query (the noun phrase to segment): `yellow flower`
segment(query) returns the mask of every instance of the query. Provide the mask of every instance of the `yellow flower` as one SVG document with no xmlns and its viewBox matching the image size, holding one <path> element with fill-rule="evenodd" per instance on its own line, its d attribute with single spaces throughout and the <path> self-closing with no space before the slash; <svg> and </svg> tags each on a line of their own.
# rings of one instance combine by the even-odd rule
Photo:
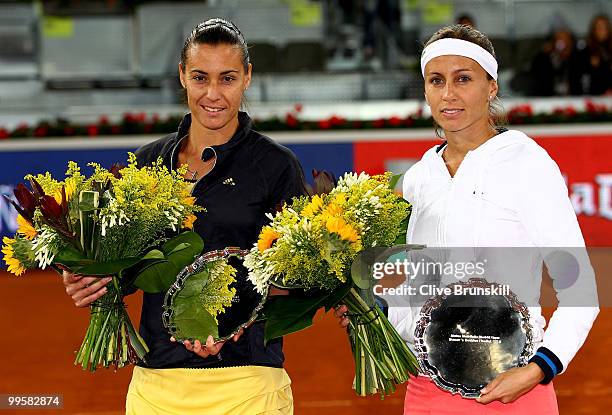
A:
<svg viewBox="0 0 612 415">
<path fill-rule="evenodd" d="M 18 215 L 17 218 L 18 230 L 17 232 L 29 240 L 33 240 L 37 233 L 36 229 L 33 227 L 31 223 L 20 215 Z"/>
<path fill-rule="evenodd" d="M 346 198 L 346 194 L 344 193 L 339 193 L 334 197 L 333 202 L 334 203 L 341 206 L 345 204 L 347 199 Z"/>
<path fill-rule="evenodd" d="M 346 223 L 342 218 L 336 217 L 329 217 L 326 222 L 326 227 L 329 232 L 337 234 L 341 239 L 351 242 L 357 242 L 359 238 L 357 232 L 351 225 Z"/>
<path fill-rule="evenodd" d="M 307 206 L 303 209 L 301 213 L 303 216 L 310 217 L 314 216 L 322 207 L 323 205 L 323 200 L 321 196 L 317 195 L 315 195 Z"/>
<path fill-rule="evenodd" d="M 4 260 L 8 267 L 8 271 L 12 273 L 17 276 L 23 274 L 26 270 L 18 259 L 13 256 L 14 254 L 12 245 L 14 244 L 16 240 L 8 237 L 4 237 L 3 240 L 4 245 L 1 251 L 4 255 Z"/>
<path fill-rule="evenodd" d="M 66 197 L 67 201 L 71 200 L 76 190 L 76 180 L 73 178 L 68 178 L 65 183 L 65 187 Z"/>
<path fill-rule="evenodd" d="M 258 248 L 261 253 L 270 248 L 274 242 L 280 237 L 280 234 L 272 228 L 266 225 L 261 231 L 257 245 Z"/>
<path fill-rule="evenodd" d="M 332 202 L 325 208 L 324 213 L 330 216 L 335 217 L 341 217 L 344 213 L 342 206 L 334 202 Z"/>
<path fill-rule="evenodd" d="M 190 214 L 192 215 L 188 215 L 184 220 L 182 224 L 182 227 L 186 229 L 192 229 L 193 227 L 193 225 L 197 218 L 196 215 Z"/>
<path fill-rule="evenodd" d="M 192 206 L 195 204 L 196 198 L 191 196 L 187 196 L 182 199 L 183 204 L 190 205 L 188 206 Z"/>
</svg>

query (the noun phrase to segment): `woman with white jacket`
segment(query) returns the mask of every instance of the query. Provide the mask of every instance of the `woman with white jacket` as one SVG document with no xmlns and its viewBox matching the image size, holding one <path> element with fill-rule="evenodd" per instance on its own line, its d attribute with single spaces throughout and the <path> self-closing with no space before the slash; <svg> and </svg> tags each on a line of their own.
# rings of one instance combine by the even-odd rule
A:
<svg viewBox="0 0 612 415">
<path fill-rule="evenodd" d="M 528 364 L 502 373 L 485 386 L 476 400 L 453 395 L 437 387 L 428 376 L 421 375 L 409 381 L 404 410 L 404 414 L 558 414 L 556 397 L 551 381 L 554 376 L 564 371 L 586 338 L 598 311 L 593 272 L 584 249 L 584 241 L 559 168 L 544 149 L 522 132 L 496 128 L 497 64 L 491 41 L 480 32 L 463 24 L 442 28 L 427 42 L 421 58 L 421 68 L 425 83 L 425 98 L 431 110 L 438 134 L 445 141 L 429 150 L 405 175 L 403 186 L 404 197 L 414 205 L 407 232 L 407 243 L 424 244 L 430 247 L 524 247 L 520 260 L 511 261 L 512 273 L 523 280 L 513 282 L 520 292 L 530 294 L 530 318 L 535 346 Z M 557 290 L 559 305 L 545 330 L 546 323 L 538 306 L 543 262 L 548 258 L 547 253 L 557 251 L 557 247 L 578 247 L 573 253 L 581 274 L 570 288 Z M 412 345 L 420 307 L 408 306 L 389 306 L 389 319 L 408 343 Z M 336 311 L 343 325 L 348 321 L 340 316 L 347 310 L 342 307 Z M 585 301 L 576 300 L 577 293 Z"/>
</svg>

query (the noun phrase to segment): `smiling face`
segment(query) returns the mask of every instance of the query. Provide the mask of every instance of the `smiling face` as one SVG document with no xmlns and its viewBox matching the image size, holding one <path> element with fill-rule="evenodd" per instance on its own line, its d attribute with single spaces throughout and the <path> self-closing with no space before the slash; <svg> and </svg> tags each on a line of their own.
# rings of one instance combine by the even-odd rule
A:
<svg viewBox="0 0 612 415">
<path fill-rule="evenodd" d="M 222 43 L 217 45 L 201 44 L 192 44 L 187 51 L 185 68 L 179 65 L 180 80 L 187 93 L 188 106 L 192 115 L 192 126 L 199 130 L 218 133 L 230 137 L 236 130 L 238 126 L 238 114 L 243 94 L 249 85 L 251 78 L 251 67 L 249 63 L 247 73 L 245 70 L 240 49 L 232 45 Z"/>
<path fill-rule="evenodd" d="M 429 61 L 425 68 L 425 97 L 431 109 L 432 115 L 437 124 L 447 133 L 466 132 L 478 137 L 490 130 L 489 97 L 495 97 L 498 89 L 496 81 L 488 79 L 486 71 L 475 61 L 462 56 L 447 55 L 437 57 Z"/>
</svg>

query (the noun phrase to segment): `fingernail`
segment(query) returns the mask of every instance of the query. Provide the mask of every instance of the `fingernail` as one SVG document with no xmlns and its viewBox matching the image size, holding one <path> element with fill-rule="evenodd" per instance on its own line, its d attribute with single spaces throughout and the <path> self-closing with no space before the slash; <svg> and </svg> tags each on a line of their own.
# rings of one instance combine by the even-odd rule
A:
<svg viewBox="0 0 612 415">
<path fill-rule="evenodd" d="M 105 287 L 104 286 L 101 290 L 101 291 L 104 295 L 107 291 L 107 288 Z"/>
<path fill-rule="evenodd" d="M 106 277 L 104 280 L 107 282 L 111 281 L 112 279 L 112 277 Z"/>
</svg>

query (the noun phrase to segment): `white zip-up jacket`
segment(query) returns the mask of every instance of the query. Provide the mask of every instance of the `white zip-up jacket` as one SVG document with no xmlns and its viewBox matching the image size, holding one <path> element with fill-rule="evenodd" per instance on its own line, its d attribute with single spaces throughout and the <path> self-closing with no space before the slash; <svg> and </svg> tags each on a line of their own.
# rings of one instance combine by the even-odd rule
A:
<svg viewBox="0 0 612 415">
<path fill-rule="evenodd" d="M 566 185 L 558 167 L 545 150 L 522 132 L 510 130 L 499 133 L 466 155 L 454 177 L 450 176 L 442 156 L 444 146 L 436 146 L 427 151 L 422 158 L 406 172 L 403 184 L 403 196 L 414 206 L 407 233 L 407 243 L 439 247 L 528 247 L 528 258 L 512 262 L 515 274 L 521 276 L 520 283 L 531 298 L 519 298 L 529 304 L 530 320 L 533 328 L 535 345 L 533 361 L 544 369 L 546 382 L 566 368 L 584 342 L 598 312 L 594 274 L 585 250 L 580 248 L 580 277 L 576 286 L 557 291 L 559 305 L 545 330 L 546 322 L 538 306 L 544 254 L 542 247 L 585 247 L 584 242 L 573 207 L 569 199 Z M 419 307 L 396 307 L 390 302 L 389 319 L 409 345 L 414 341 L 415 324 L 419 317 Z M 595 300 L 576 306 L 572 299 L 577 291 Z"/>
</svg>

